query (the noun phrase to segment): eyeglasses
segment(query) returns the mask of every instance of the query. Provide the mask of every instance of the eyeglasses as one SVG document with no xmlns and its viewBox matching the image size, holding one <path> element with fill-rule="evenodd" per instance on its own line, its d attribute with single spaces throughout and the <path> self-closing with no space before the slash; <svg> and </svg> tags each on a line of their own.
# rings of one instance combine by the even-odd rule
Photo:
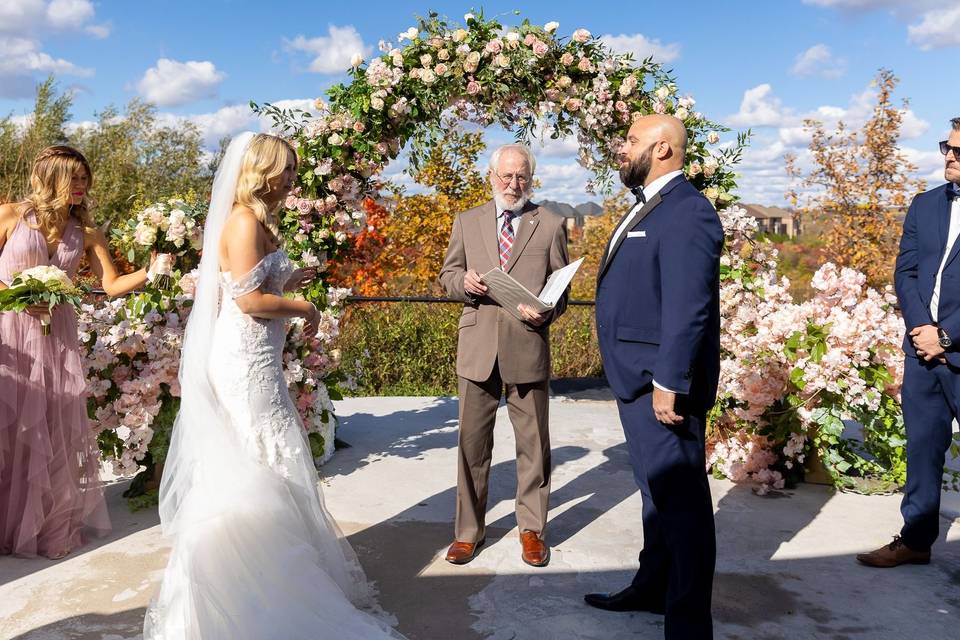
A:
<svg viewBox="0 0 960 640">
<path fill-rule="evenodd" d="M 952 150 L 955 159 L 960 160 L 960 146 L 950 145 L 947 140 L 939 142 L 940 151 L 945 157 Z"/>
<path fill-rule="evenodd" d="M 508 174 L 502 175 L 494 171 L 494 173 L 503 184 L 508 186 L 516 180 L 520 187 L 524 187 L 529 184 L 530 178 L 522 174 Z"/>
</svg>

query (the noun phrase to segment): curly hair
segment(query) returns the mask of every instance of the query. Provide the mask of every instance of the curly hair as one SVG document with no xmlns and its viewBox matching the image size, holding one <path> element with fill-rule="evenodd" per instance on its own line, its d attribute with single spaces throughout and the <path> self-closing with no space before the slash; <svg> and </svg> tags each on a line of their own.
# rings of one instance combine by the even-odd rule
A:
<svg viewBox="0 0 960 640">
<path fill-rule="evenodd" d="M 81 171 L 85 172 L 88 179 L 87 189 L 93 184 L 93 175 L 88 162 L 82 153 L 71 147 L 63 145 L 55 145 L 43 149 L 34 161 L 30 178 L 31 190 L 21 208 L 21 216 L 32 210 L 36 218 L 36 228 L 40 230 L 49 241 L 54 240 L 66 217 L 71 216 L 78 220 L 85 231 L 93 227 L 88 214 L 92 203 L 86 192 L 79 204 L 72 204 L 71 183 L 74 176 Z"/>
</svg>

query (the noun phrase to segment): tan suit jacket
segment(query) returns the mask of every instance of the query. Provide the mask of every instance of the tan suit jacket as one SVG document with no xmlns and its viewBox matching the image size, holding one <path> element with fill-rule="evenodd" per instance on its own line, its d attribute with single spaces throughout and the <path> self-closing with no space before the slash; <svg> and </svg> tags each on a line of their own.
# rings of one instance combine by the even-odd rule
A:
<svg viewBox="0 0 960 640">
<path fill-rule="evenodd" d="M 453 224 L 449 246 L 439 279 L 449 297 L 465 300 L 458 331 L 457 375 L 471 380 L 484 381 L 491 375 L 494 363 L 498 363 L 500 374 L 505 384 L 520 384 L 548 380 L 550 371 L 549 325 L 565 311 L 569 290 L 564 293 L 546 322 L 539 329 L 517 319 L 486 296 L 475 298 L 464 291 L 464 275 L 470 268 L 482 274 L 499 265 L 496 208 L 492 200 L 483 205 L 459 214 Z M 533 293 L 539 293 L 550 274 L 568 264 L 566 228 L 563 217 L 528 202 L 522 213 L 506 271 Z"/>
</svg>

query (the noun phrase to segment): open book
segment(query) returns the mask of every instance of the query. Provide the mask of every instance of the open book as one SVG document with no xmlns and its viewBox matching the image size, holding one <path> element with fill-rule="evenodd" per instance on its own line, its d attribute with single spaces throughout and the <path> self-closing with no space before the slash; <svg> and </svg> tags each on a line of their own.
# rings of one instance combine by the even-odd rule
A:
<svg viewBox="0 0 960 640">
<path fill-rule="evenodd" d="M 483 283 L 488 287 L 487 295 L 517 318 L 523 320 L 517 308 L 519 304 L 526 304 L 539 313 L 552 309 L 572 280 L 584 259 L 581 258 L 552 273 L 540 293 L 536 296 L 506 272 L 499 268 L 494 268 L 481 276 Z"/>
</svg>

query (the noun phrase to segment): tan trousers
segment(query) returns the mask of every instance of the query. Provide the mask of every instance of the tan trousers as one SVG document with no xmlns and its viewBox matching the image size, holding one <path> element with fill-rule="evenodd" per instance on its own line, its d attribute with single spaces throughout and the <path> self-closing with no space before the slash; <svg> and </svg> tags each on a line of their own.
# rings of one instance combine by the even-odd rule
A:
<svg viewBox="0 0 960 640">
<path fill-rule="evenodd" d="M 504 384 L 496 364 L 490 377 L 482 383 L 459 377 L 459 420 L 458 473 L 455 539 L 462 542 L 477 542 L 484 538 L 489 475 L 493 444 L 493 434 L 497 408 L 505 385 L 508 413 L 515 432 L 517 464 L 516 516 L 520 531 L 534 531 L 542 534 L 546 524 L 550 486 L 551 457 L 548 424 L 549 389 L 547 381 L 524 384 Z"/>
</svg>

